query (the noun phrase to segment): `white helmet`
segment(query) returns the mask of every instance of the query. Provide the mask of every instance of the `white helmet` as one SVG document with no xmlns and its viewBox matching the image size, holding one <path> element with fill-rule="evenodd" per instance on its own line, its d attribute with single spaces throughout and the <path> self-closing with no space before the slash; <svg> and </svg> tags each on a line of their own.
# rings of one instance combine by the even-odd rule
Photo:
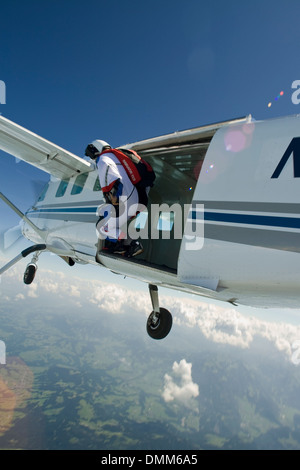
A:
<svg viewBox="0 0 300 470">
<path fill-rule="evenodd" d="M 112 148 L 111 147 L 108 143 L 102 140 L 96 140 L 87 146 L 87 147 L 85 151 L 85 155 L 89 157 L 94 160 L 101 154 L 103 150 L 108 149 Z"/>
<path fill-rule="evenodd" d="M 92 143 L 100 153 L 106 148 L 104 147 L 111 148 L 111 146 L 106 142 L 102 140 L 94 140 Z"/>
</svg>

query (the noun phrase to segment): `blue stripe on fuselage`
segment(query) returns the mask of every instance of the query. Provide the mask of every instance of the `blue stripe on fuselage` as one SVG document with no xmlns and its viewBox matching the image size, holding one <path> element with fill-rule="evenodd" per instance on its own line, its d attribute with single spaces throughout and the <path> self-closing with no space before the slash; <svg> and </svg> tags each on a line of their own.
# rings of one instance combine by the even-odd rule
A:
<svg viewBox="0 0 300 470">
<path fill-rule="evenodd" d="M 27 213 L 27 214 L 46 213 L 76 213 L 80 212 L 89 213 L 96 213 L 97 209 L 97 207 L 89 207 L 83 208 L 85 207 L 81 208 L 64 208 L 58 209 L 54 208 L 48 209 L 42 209 L 32 210 L 28 212 Z"/>
<path fill-rule="evenodd" d="M 220 222 L 240 224 L 257 225 L 288 228 L 300 228 L 300 220 L 299 218 L 276 216 L 271 216 L 247 214 L 220 213 L 215 212 L 204 211 L 204 220 L 207 221 Z M 203 219 L 203 213 L 193 210 L 191 213 L 192 220 Z"/>
<path fill-rule="evenodd" d="M 300 229 L 300 217 L 290 217 L 248 214 L 223 213 L 217 212 L 204 211 L 204 220 L 210 222 L 219 222 L 249 225 L 289 228 Z M 35 214 L 51 213 L 53 214 L 57 213 L 61 214 L 76 213 L 92 213 L 96 214 L 97 207 L 89 207 L 55 208 L 31 210 L 27 212 L 28 215 Z M 203 212 L 198 212 L 193 209 L 190 213 L 192 220 L 201 220 L 203 217 Z"/>
</svg>

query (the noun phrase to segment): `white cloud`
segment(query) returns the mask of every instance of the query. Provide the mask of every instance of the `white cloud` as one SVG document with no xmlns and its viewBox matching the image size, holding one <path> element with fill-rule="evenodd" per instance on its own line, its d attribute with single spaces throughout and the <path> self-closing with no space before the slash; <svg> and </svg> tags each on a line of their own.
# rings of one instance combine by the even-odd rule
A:
<svg viewBox="0 0 300 470">
<path fill-rule="evenodd" d="M 127 367 L 131 367 L 132 364 L 131 363 L 126 357 L 122 357 L 120 358 L 119 359 L 119 360 L 123 365 Z"/>
<path fill-rule="evenodd" d="M 217 343 L 225 344 L 244 349 L 249 347 L 256 337 L 260 337 L 273 343 L 278 350 L 291 357 L 292 351 L 291 346 L 294 340 L 300 339 L 300 327 L 288 323 L 265 321 L 257 317 L 251 316 L 247 316 L 232 308 L 228 309 L 213 305 L 205 304 L 201 302 L 190 301 L 175 299 L 169 303 L 170 310 L 173 311 L 175 323 L 193 328 L 198 327 L 207 339 Z M 273 317 L 270 309 L 270 318 Z"/>
<path fill-rule="evenodd" d="M 39 297 L 38 296 L 37 289 L 38 285 L 35 283 L 36 284 L 31 284 L 28 286 L 28 290 L 27 293 L 28 297 L 35 298 Z"/>
<path fill-rule="evenodd" d="M 78 297 L 76 298 L 80 297 L 80 293 L 79 286 L 78 286 L 73 285 L 69 286 L 70 291 L 69 293 L 71 297 Z"/>
<path fill-rule="evenodd" d="M 25 297 L 22 293 L 18 293 L 15 298 L 16 301 L 25 299 Z"/>
<path fill-rule="evenodd" d="M 73 300 L 76 309 L 89 308 L 90 303 L 109 314 L 136 314 L 148 316 L 152 310 L 149 293 L 142 291 L 135 291 L 114 283 L 104 282 L 100 280 L 88 280 L 73 276 L 73 272 L 69 275 L 47 269 L 39 269 L 33 284 L 26 286 L 22 282 L 24 266 L 19 263 L 1 276 L 1 300 L 11 299 L 20 300 L 38 298 L 47 302 L 50 295 L 57 306 L 64 300 Z M 204 303 L 200 297 L 179 297 L 160 295 L 160 305 L 168 309 L 173 315 L 174 325 L 180 325 L 200 330 L 207 340 L 217 343 L 244 349 L 249 348 L 256 338 L 261 338 L 270 342 L 290 359 L 293 353 L 292 346 L 293 342 L 300 339 L 300 327 L 285 322 L 265 321 L 259 317 L 259 312 L 254 316 L 245 315 L 235 308 L 223 308 L 214 304 Z M 269 310 L 271 319 L 273 310 Z"/>
<path fill-rule="evenodd" d="M 48 279 L 47 282 L 41 282 L 39 283 L 39 287 L 45 290 L 46 292 L 57 293 L 59 292 L 59 284 Z"/>
<path fill-rule="evenodd" d="M 197 384 L 193 382 L 192 377 L 192 364 L 187 362 L 184 358 L 178 363 L 175 361 L 172 368 L 172 376 L 166 373 L 164 377 L 165 382 L 163 391 L 162 396 L 165 402 L 176 402 L 181 404 L 187 407 L 196 409 L 196 405 L 194 400 L 199 394 L 199 388 Z"/>
<path fill-rule="evenodd" d="M 90 302 L 97 305 L 100 308 L 111 314 L 122 314 L 128 312 L 128 310 L 151 314 L 151 305 L 150 298 L 146 295 L 140 292 L 137 292 L 125 289 L 116 284 L 102 283 L 93 283 L 89 285 L 92 290 L 90 297 Z"/>
</svg>

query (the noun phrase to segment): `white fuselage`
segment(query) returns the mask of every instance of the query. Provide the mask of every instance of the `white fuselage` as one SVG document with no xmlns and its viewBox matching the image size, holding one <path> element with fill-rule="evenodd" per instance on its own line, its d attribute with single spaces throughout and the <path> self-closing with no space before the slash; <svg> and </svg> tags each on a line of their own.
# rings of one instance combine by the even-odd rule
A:
<svg viewBox="0 0 300 470">
<path fill-rule="evenodd" d="M 141 148 L 140 152 L 152 165 L 157 175 L 156 184 L 150 192 L 149 222 L 152 205 L 178 204 L 182 211 L 185 230 L 181 239 L 172 239 L 171 226 L 169 239 L 166 227 L 161 228 L 160 239 L 145 240 L 145 252 L 140 262 L 113 256 L 100 255 L 101 263 L 109 269 L 147 282 L 184 290 L 220 300 L 256 306 L 300 307 L 300 176 L 297 164 L 300 154 L 298 140 L 300 132 L 300 118 L 297 116 L 261 122 L 251 121 L 220 127 L 201 139 L 201 132 L 197 140 L 163 147 L 161 143 L 148 148 Z M 103 201 L 96 170 L 76 178 L 74 177 L 64 184 L 61 180 L 51 180 L 44 199 L 40 199 L 26 214 L 38 227 L 47 231 L 46 243 L 50 250 L 58 246 L 77 261 L 99 264 L 95 261 L 97 239 L 96 224 L 98 207 Z M 188 247 L 191 237 L 187 231 L 192 226 L 204 229 L 204 237 L 197 249 Z M 39 238 L 29 226 L 25 224 L 24 235 L 31 240 L 38 242 Z M 164 217 L 165 209 L 158 214 L 157 228 Z M 193 177 L 192 169 L 197 166 L 197 173 Z M 178 215 L 174 210 L 173 223 Z"/>
</svg>

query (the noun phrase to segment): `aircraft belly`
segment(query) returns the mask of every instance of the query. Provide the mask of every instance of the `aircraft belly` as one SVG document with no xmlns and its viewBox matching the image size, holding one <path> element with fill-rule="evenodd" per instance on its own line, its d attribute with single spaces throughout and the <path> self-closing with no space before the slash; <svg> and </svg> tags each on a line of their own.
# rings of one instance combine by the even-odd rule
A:
<svg viewBox="0 0 300 470">
<path fill-rule="evenodd" d="M 102 265 L 111 270 L 112 272 L 133 278 L 146 283 L 170 288 L 200 295 L 211 298 L 219 298 L 214 291 L 204 287 L 188 285 L 179 281 L 176 273 L 170 271 L 168 272 L 153 266 L 140 263 L 138 259 L 127 260 L 121 256 L 113 255 L 100 254 L 99 259 Z"/>
<path fill-rule="evenodd" d="M 240 304 L 258 307 L 281 307 L 300 308 L 300 293 L 299 289 L 300 281 L 299 265 L 300 257 L 298 253 L 240 244 L 205 238 L 204 246 L 197 255 L 193 254 L 190 259 L 190 265 L 187 260 L 185 265 L 181 263 L 181 271 L 179 271 L 179 281 L 189 283 L 188 278 L 193 276 L 193 285 L 203 286 L 203 279 L 219 279 L 215 294 L 211 297 L 225 301 L 234 300 L 234 304 Z M 186 269 L 185 275 L 182 274 L 185 267 Z"/>
</svg>

